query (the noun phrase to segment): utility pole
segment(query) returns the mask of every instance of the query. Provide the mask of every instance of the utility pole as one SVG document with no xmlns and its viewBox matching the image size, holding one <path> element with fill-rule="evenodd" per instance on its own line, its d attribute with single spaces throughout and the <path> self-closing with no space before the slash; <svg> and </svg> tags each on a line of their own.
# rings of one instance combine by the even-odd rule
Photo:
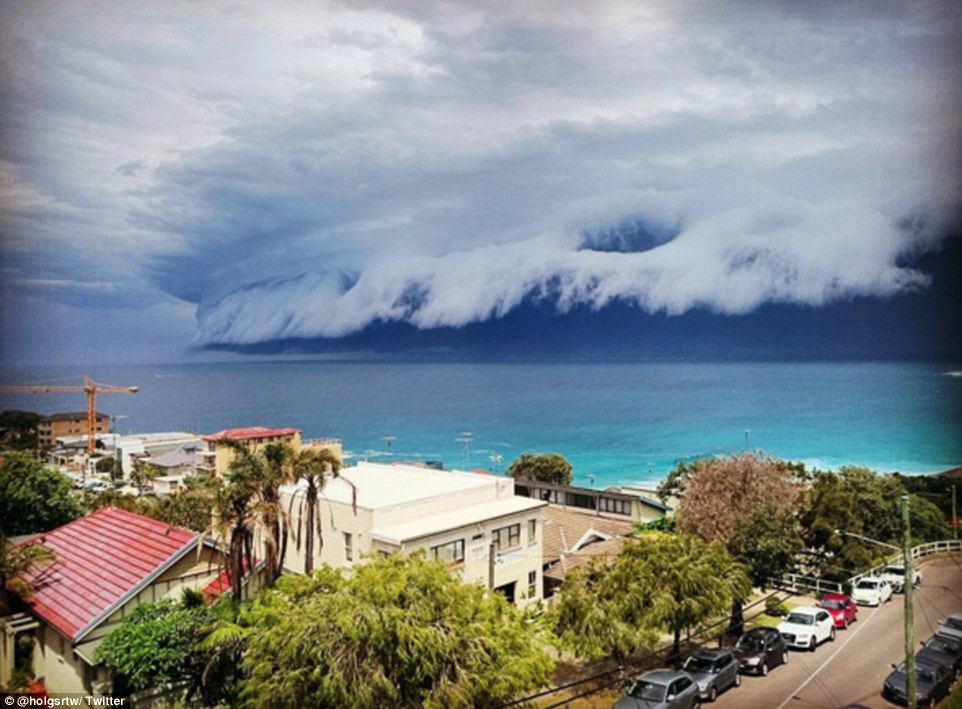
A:
<svg viewBox="0 0 962 709">
<path fill-rule="evenodd" d="M 906 690 L 908 709 L 917 709 L 917 678 L 916 674 L 913 603 L 914 577 L 911 548 L 911 536 L 909 510 L 909 495 L 903 495 L 900 499 L 900 503 L 903 526 L 903 548 L 904 578 L 903 592 L 904 606 L 904 627 Z"/>
</svg>

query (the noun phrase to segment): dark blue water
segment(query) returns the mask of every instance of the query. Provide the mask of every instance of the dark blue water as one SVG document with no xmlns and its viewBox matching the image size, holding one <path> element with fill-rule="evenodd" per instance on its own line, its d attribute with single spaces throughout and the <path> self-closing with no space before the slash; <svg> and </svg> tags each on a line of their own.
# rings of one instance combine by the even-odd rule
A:
<svg viewBox="0 0 962 709">
<path fill-rule="evenodd" d="M 172 430 L 208 433 L 227 427 L 254 425 L 299 427 L 306 437 L 338 437 L 358 458 L 387 458 L 386 436 L 394 436 L 390 452 L 394 458 L 442 460 L 448 467 L 502 469 L 522 451 L 558 451 L 573 463 L 577 482 L 601 485 L 662 478 L 678 459 L 740 451 L 747 446 L 822 467 L 860 464 L 887 471 L 932 472 L 962 464 L 962 377 L 946 375 L 958 366 L 918 363 L 772 363 L 446 364 L 295 362 L 245 362 L 109 367 L 86 372 L 100 381 L 141 387 L 138 395 L 101 395 L 99 409 L 116 416 L 115 428 L 119 433 Z M 0 406 L 46 412 L 83 409 L 83 395 L 2 395 Z M 79 372 L 59 368 L 3 370 L 4 382 L 51 382 Z"/>
</svg>

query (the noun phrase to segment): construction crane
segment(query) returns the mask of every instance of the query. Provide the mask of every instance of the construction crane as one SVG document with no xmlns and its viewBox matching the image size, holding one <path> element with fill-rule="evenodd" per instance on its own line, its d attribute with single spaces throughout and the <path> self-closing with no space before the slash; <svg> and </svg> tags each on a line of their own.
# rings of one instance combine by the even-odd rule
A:
<svg viewBox="0 0 962 709">
<path fill-rule="evenodd" d="M 87 375 L 83 375 L 83 386 L 33 384 L 31 385 L 8 385 L 0 386 L 0 393 L 86 393 L 87 401 L 87 453 L 89 457 L 95 452 L 97 411 L 96 406 L 96 397 L 98 393 L 115 393 L 134 394 L 139 391 L 139 387 L 111 385 L 96 382 Z"/>
</svg>

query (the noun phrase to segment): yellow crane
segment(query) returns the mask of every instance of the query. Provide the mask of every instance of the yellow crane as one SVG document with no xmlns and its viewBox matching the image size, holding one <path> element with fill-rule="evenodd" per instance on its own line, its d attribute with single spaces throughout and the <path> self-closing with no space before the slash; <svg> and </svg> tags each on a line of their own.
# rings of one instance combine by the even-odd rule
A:
<svg viewBox="0 0 962 709">
<path fill-rule="evenodd" d="M 87 405 L 87 452 L 89 456 L 95 452 L 96 434 L 96 397 L 98 393 L 115 393 L 134 394 L 139 391 L 139 387 L 133 386 L 122 386 L 99 383 L 83 374 L 83 385 L 33 384 L 0 386 L 0 393 L 86 393 Z"/>
</svg>

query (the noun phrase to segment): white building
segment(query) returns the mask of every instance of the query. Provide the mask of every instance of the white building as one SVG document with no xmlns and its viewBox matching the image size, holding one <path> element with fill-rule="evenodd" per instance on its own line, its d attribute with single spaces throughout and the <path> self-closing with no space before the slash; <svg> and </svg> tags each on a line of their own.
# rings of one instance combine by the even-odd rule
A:
<svg viewBox="0 0 962 709">
<path fill-rule="evenodd" d="M 155 456 L 180 448 L 194 448 L 200 451 L 204 446 L 202 438 L 195 434 L 184 432 L 160 432 L 125 435 L 117 438 L 114 444 L 115 454 L 120 462 L 124 479 L 129 479 L 134 466 L 134 459 L 138 457 Z"/>
<path fill-rule="evenodd" d="M 431 557 L 447 561 L 465 582 L 479 583 L 504 594 L 510 601 L 522 606 L 542 599 L 542 512 L 546 502 L 515 496 L 512 478 L 462 472 L 442 471 L 407 465 L 388 465 L 364 462 L 341 470 L 340 477 L 329 479 L 318 500 L 324 545 L 315 551 L 315 567 L 325 562 L 334 567 L 350 567 L 369 555 L 424 550 Z M 303 496 L 306 484 L 284 488 L 285 506 L 296 493 L 291 522 L 296 526 L 304 514 Z M 304 550 L 289 545 L 284 567 L 293 572 L 304 571 Z"/>
</svg>

